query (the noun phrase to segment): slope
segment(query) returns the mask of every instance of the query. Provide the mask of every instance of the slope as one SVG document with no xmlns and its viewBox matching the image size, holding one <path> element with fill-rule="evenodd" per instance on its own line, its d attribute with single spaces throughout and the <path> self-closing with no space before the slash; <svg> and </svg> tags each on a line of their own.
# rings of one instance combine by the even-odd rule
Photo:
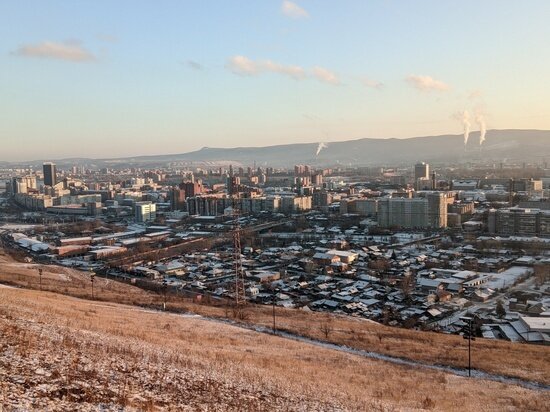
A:
<svg viewBox="0 0 550 412">
<path fill-rule="evenodd" d="M 92 302 L 45 292 L 0 288 L 0 404 L 7 410 L 17 409 L 55 410 L 66 409 L 93 410 L 100 406 L 106 410 L 114 410 L 122 406 L 130 410 L 416 410 L 424 409 L 469 410 L 543 410 L 550 399 L 549 393 L 487 381 L 474 381 L 441 372 L 421 370 L 405 366 L 397 366 L 299 342 L 186 316 L 152 312 L 129 306 Z"/>
</svg>

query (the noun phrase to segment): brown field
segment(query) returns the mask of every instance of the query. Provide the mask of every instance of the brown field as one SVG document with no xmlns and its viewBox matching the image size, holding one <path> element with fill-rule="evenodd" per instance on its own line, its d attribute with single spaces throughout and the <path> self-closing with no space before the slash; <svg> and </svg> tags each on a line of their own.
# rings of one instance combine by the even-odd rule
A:
<svg viewBox="0 0 550 412">
<path fill-rule="evenodd" d="M 466 342 L 461 337 L 428 332 L 421 332 L 384 326 L 364 319 L 277 308 L 276 313 L 276 325 L 278 329 L 313 338 L 351 347 L 433 364 L 463 367 L 467 365 Z M 473 367 L 488 372 L 550 384 L 550 347 L 516 344 L 503 341 L 477 339 L 473 344 Z M 129 285 L 96 277 L 94 285 L 97 300 L 156 308 L 160 309 L 163 299 L 161 295 Z M 41 266 L 43 270 L 43 289 L 78 297 L 88 298 L 92 295 L 88 274 L 76 270 L 55 266 Z M 0 282 L 38 289 L 38 265 L 15 262 L 0 251 Z M 185 311 L 218 318 L 232 317 L 232 310 L 223 305 L 201 304 L 177 296 L 168 296 L 168 310 Z M 246 310 L 243 322 L 270 327 L 272 323 L 272 307 L 250 305 Z"/>
<path fill-rule="evenodd" d="M 207 320 L 110 303 L 88 301 L 52 293 L 0 287 L 0 405 L 6 410 L 96 410 L 100 404 L 106 411 L 124 407 L 128 410 L 306 410 L 485 410 L 504 411 L 521 410 L 544 411 L 550 401 L 548 391 L 534 391 L 511 385 L 459 377 L 441 372 L 401 366 L 369 359 Z"/>
</svg>

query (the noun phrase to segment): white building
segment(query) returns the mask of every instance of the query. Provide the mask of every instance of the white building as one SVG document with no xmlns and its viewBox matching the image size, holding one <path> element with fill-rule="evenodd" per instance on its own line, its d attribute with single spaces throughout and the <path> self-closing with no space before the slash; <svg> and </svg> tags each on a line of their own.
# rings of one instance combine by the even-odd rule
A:
<svg viewBox="0 0 550 412">
<path fill-rule="evenodd" d="M 144 223 L 156 220 L 156 204 L 149 201 L 143 202 L 136 202 L 135 207 L 135 218 L 136 222 Z"/>
</svg>

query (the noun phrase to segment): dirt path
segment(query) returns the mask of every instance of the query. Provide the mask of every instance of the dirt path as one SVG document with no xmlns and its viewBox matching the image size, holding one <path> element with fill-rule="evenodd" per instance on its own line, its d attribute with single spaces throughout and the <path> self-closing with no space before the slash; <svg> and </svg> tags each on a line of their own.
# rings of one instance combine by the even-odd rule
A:
<svg viewBox="0 0 550 412">
<path fill-rule="evenodd" d="M 468 369 L 441 365 L 434 365 L 412 360 L 384 354 L 376 352 L 362 350 L 318 340 L 304 336 L 282 331 L 276 331 L 275 335 L 285 339 L 289 339 L 313 345 L 324 348 L 346 353 L 399 365 L 439 371 L 463 377 L 468 377 Z M 544 391 L 550 390 L 550 386 L 539 382 L 502 375 L 485 372 L 480 370 L 472 369 L 471 374 L 471 379 L 489 380 L 506 384 L 517 385 L 528 389 Z M 241 323 L 226 319 L 213 318 L 191 313 L 183 314 L 174 314 L 150 309 L 136 308 L 128 306 L 127 310 L 135 310 L 143 312 L 156 313 L 164 313 L 171 316 L 195 318 L 211 322 L 230 325 L 244 329 L 272 335 L 274 334 L 272 329 L 262 326 Z M 111 305 L 97 303 L 93 305 L 104 307 L 112 307 Z"/>
</svg>

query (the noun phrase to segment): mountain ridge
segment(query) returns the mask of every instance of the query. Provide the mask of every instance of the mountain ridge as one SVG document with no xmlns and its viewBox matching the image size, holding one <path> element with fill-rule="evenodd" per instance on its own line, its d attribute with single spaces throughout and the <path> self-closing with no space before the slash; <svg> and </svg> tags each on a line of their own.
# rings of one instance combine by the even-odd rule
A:
<svg viewBox="0 0 550 412">
<path fill-rule="evenodd" d="M 79 157 L 74 157 L 54 160 L 61 165 L 92 163 L 102 166 L 122 164 L 131 164 L 155 166 L 166 162 L 248 164 L 255 162 L 259 165 L 282 166 L 291 166 L 297 163 L 308 163 L 319 166 L 340 165 L 363 165 L 406 164 L 420 160 L 435 162 L 449 162 L 458 163 L 472 161 L 484 161 L 509 159 L 524 161 L 550 156 L 550 130 L 522 129 L 488 130 L 484 144 L 479 146 L 480 133 L 478 131 L 470 133 L 468 144 L 464 146 L 462 134 L 450 134 L 404 138 L 365 138 L 328 142 L 323 142 L 325 146 L 317 153 L 320 143 L 294 143 L 266 146 L 212 147 L 205 146 L 197 150 L 183 153 L 133 156 L 94 159 Z M 25 162 L 0 162 L 6 165 L 15 164 L 39 164 L 43 160 L 36 160 Z"/>
</svg>

